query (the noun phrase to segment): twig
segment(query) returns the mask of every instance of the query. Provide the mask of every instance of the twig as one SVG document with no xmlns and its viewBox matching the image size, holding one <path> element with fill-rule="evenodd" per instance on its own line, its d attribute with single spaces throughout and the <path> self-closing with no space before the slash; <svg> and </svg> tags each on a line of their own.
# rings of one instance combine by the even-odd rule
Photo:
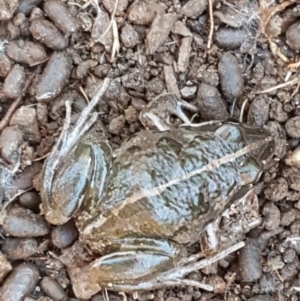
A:
<svg viewBox="0 0 300 301">
<path fill-rule="evenodd" d="M 117 24 L 115 20 L 112 21 L 113 37 L 113 46 L 112 51 L 111 62 L 114 61 L 115 56 L 117 53 L 117 55 L 119 54 L 120 44 L 119 40 L 118 29 Z"/>
<path fill-rule="evenodd" d="M 112 26 L 113 24 L 113 22 L 117 8 L 119 0 L 116 0 L 115 4 L 114 9 L 111 15 L 111 20 L 107 28 L 100 38 L 97 39 L 97 41 L 100 41 L 108 32 Z M 94 5 L 97 10 L 97 14 L 99 12 L 100 8 L 97 0 L 93 0 Z"/>
<path fill-rule="evenodd" d="M 210 49 L 211 48 L 213 32 L 214 31 L 214 27 L 213 10 L 213 0 L 208 0 L 209 8 L 210 27 L 209 32 L 207 45 L 207 49 Z"/>
<path fill-rule="evenodd" d="M 271 18 L 277 13 L 283 10 L 287 7 L 295 3 L 298 0 L 288 0 L 290 1 L 286 1 L 276 6 L 267 8 L 262 8 L 260 21 L 260 25 L 261 33 L 265 35 L 267 35 L 266 34 L 265 30 Z"/>
<path fill-rule="evenodd" d="M 1 121 L 0 122 L 0 132 L 6 127 L 9 122 L 11 118 L 11 117 L 21 102 L 24 96 L 32 82 L 36 74 L 38 69 L 35 72 L 31 73 L 25 82 L 24 86 L 21 93 L 20 94 L 13 102 L 7 111 L 5 115 Z"/>
<path fill-rule="evenodd" d="M 289 81 L 278 85 L 267 89 L 265 90 L 256 92 L 256 94 L 262 94 L 271 92 L 277 90 L 277 89 L 285 87 L 289 85 L 293 85 L 300 82 L 300 78 L 296 78 L 294 79 Z"/>
<path fill-rule="evenodd" d="M 300 67 L 300 59 L 299 61 L 291 63 L 289 63 L 287 67 L 289 70 L 294 69 L 296 69 Z"/>
<path fill-rule="evenodd" d="M 238 120 L 242 123 L 244 112 L 246 106 L 248 102 L 248 99 L 245 99 L 243 102 L 241 109 L 240 116 L 240 120 Z"/>
</svg>

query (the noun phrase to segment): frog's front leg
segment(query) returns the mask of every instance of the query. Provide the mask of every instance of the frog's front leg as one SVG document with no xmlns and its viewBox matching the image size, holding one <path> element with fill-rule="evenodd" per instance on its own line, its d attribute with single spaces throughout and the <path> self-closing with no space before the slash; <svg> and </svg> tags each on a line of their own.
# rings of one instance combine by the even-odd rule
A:
<svg viewBox="0 0 300 301">
<path fill-rule="evenodd" d="M 111 287 L 112 284 L 137 284 L 154 277 L 175 267 L 186 254 L 185 248 L 180 244 L 166 238 L 125 237 L 113 241 L 112 244 L 118 246 L 118 250 L 99 258 L 91 263 L 88 268 L 88 272 L 90 280 L 98 283 L 102 286 L 106 286 Z"/>
<path fill-rule="evenodd" d="M 154 128 L 163 131 L 168 130 L 172 127 L 169 121 L 172 114 L 178 117 L 186 124 L 191 124 L 190 120 L 183 110 L 183 109 L 187 109 L 193 112 L 198 112 L 198 108 L 195 106 L 183 100 L 177 98 L 174 94 L 170 93 L 165 93 L 160 95 L 156 98 L 151 101 L 148 105 L 144 107 L 140 115 L 140 120 L 146 128 Z"/>
</svg>

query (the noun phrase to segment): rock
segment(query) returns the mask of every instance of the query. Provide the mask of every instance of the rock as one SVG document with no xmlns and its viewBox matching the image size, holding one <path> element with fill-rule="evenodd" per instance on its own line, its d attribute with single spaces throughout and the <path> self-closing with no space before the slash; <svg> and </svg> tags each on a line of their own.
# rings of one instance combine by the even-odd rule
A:
<svg viewBox="0 0 300 301">
<path fill-rule="evenodd" d="M 36 239 L 30 238 L 6 238 L 3 243 L 2 248 L 3 252 L 12 260 L 20 260 L 25 259 L 31 256 L 36 253 L 38 246 Z"/>
<path fill-rule="evenodd" d="M 11 273 L 6 279 L 0 289 L 0 301 L 20 301 L 24 300 L 24 297 L 28 296 L 35 287 L 39 279 L 39 271 L 37 267 L 33 264 L 29 263 L 24 263 L 15 267 Z"/>
<path fill-rule="evenodd" d="M 71 73 L 72 63 L 71 59 L 67 53 L 63 52 L 54 52 L 51 56 L 42 75 L 40 82 L 37 88 L 36 97 L 37 101 L 47 101 L 52 100 L 60 94 L 67 83 Z"/>
<path fill-rule="evenodd" d="M 119 2 L 117 4 L 116 15 L 121 15 L 125 13 L 123 12 L 127 9 L 129 2 L 129 0 L 104 0 L 102 2 L 104 7 L 110 14 L 114 11 L 116 2 L 117 1 Z"/>
<path fill-rule="evenodd" d="M 135 46 L 139 43 L 139 36 L 137 32 L 134 29 L 132 25 L 127 24 L 122 28 L 121 33 L 121 40 L 124 46 L 128 48 L 131 48 Z"/>
<path fill-rule="evenodd" d="M 25 140 L 29 140 L 32 143 L 36 143 L 40 142 L 41 137 L 37 121 L 36 112 L 35 108 L 31 107 L 22 106 L 14 113 L 10 121 L 11 126 L 15 125 L 19 126 L 19 127 L 23 134 Z"/>
<path fill-rule="evenodd" d="M 298 21 L 291 25 L 286 32 L 286 42 L 293 50 L 298 51 L 300 50 L 300 21 Z"/>
<path fill-rule="evenodd" d="M 205 121 L 210 120 L 224 120 L 229 117 L 226 104 L 222 99 L 220 94 L 214 86 L 203 83 L 201 83 L 198 88 L 196 100 L 196 105 L 199 109 L 201 116 Z"/>
<path fill-rule="evenodd" d="M 190 56 L 192 47 L 191 48 L 193 39 L 192 37 L 186 37 L 181 40 L 181 44 L 179 49 L 178 62 L 178 71 L 180 72 L 184 72 L 188 69 Z"/>
<path fill-rule="evenodd" d="M 33 9 L 33 8 L 38 7 L 42 2 L 42 0 L 20 0 L 19 5 L 17 11 L 17 12 L 21 12 L 25 14 L 26 15 L 30 14 Z"/>
<path fill-rule="evenodd" d="M 107 51 L 111 51 L 110 50 L 113 44 L 113 37 L 112 28 L 110 28 L 107 32 L 107 29 L 110 24 L 110 16 L 105 11 L 101 10 L 97 13 L 97 16 L 94 21 L 93 27 L 92 28 L 91 37 L 95 42 L 99 42 L 100 43 L 104 46 Z"/>
<path fill-rule="evenodd" d="M 125 125 L 126 120 L 124 116 L 122 115 L 114 117 L 110 120 L 108 131 L 113 134 L 117 135 L 121 132 Z"/>
<path fill-rule="evenodd" d="M 221 48 L 228 49 L 238 49 L 242 44 L 245 40 L 247 35 L 246 31 L 243 29 L 237 29 L 225 27 L 223 27 L 217 30 L 214 36 L 214 40 L 217 46 Z"/>
<path fill-rule="evenodd" d="M 4 220 L 3 226 L 3 230 L 6 234 L 17 237 L 35 237 L 47 235 L 50 231 L 50 227 L 48 223 L 42 215 L 34 214 L 31 210 L 27 209 L 23 209 L 23 208 L 19 206 L 15 206 L 10 208 L 7 215 Z"/>
<path fill-rule="evenodd" d="M 244 86 L 243 80 L 242 71 L 235 57 L 227 52 L 222 55 L 219 61 L 218 68 L 220 76 L 220 83 L 223 94 L 227 99 L 233 101 L 233 99 L 238 98 L 242 95 Z"/>
<path fill-rule="evenodd" d="M 19 4 L 19 1 L 17 0 L 8 0 L 10 1 L 4 0 L 0 0 L 0 21 L 5 21 L 11 19 Z"/>
<path fill-rule="evenodd" d="M 168 65 L 164 65 L 164 76 L 166 85 L 168 92 L 174 93 L 179 99 L 180 97 L 180 92 L 177 83 L 176 75 L 175 74 L 173 67 Z"/>
<path fill-rule="evenodd" d="M 154 20 L 157 15 L 162 15 L 164 12 L 164 8 L 162 4 L 158 1 L 136 1 L 138 2 L 134 2 L 128 10 L 128 20 L 133 23 L 135 24 L 142 25 L 150 25 Z"/>
<path fill-rule="evenodd" d="M 45 51 L 44 47 L 40 44 L 29 41 L 17 40 L 9 42 L 9 43 L 6 49 L 6 52 L 9 57 L 13 60 L 19 63 L 23 63 L 32 66 L 36 65 L 44 61 L 47 57 L 46 51 Z"/>
<path fill-rule="evenodd" d="M 41 43 L 46 45 L 49 48 L 54 50 L 55 51 L 61 51 L 67 48 L 69 42 L 68 38 L 63 35 L 51 21 L 38 19 L 31 22 L 29 29 L 33 37 Z"/>
<path fill-rule="evenodd" d="M 262 126 L 268 121 L 269 117 L 269 100 L 268 96 L 264 95 L 260 95 L 255 97 L 253 101 L 251 103 L 248 111 L 247 120 L 248 123 L 257 126 Z"/>
<path fill-rule="evenodd" d="M 25 80 L 26 75 L 24 67 L 18 64 L 15 64 L 7 76 L 4 82 L 3 89 L 3 91 L 4 95 L 8 98 L 16 98 L 20 96 L 22 92 L 22 87 Z"/>
<path fill-rule="evenodd" d="M 248 20 L 248 16 L 247 18 L 243 13 L 242 15 L 239 11 L 235 10 L 228 6 L 222 6 L 223 9 L 220 11 L 217 10 L 213 13 L 215 17 L 216 17 L 223 23 L 229 26 L 234 28 L 238 28 L 244 25 L 245 25 Z"/>
<path fill-rule="evenodd" d="M 207 0 L 189 0 L 189 1 L 185 3 L 182 7 L 180 11 L 180 14 L 184 15 L 186 17 L 194 19 L 198 18 L 206 9 L 207 7 Z"/>
<path fill-rule="evenodd" d="M 147 35 L 145 43 L 146 45 L 146 53 L 148 54 L 152 54 L 161 46 L 168 36 L 177 19 L 177 15 L 175 13 L 171 13 L 169 14 L 165 14 L 161 16 L 159 15 L 156 16 L 151 26 Z"/>
<path fill-rule="evenodd" d="M 3 53 L 0 53 L 0 77 L 6 77 L 10 71 L 11 69 L 11 63 L 7 56 Z"/>
<path fill-rule="evenodd" d="M 180 90 L 182 97 L 188 99 L 192 99 L 195 95 L 197 90 L 197 86 L 186 86 Z"/>
<path fill-rule="evenodd" d="M 20 147 L 23 143 L 23 135 L 19 127 L 15 126 L 9 126 L 4 129 L 1 134 L 0 139 L 0 148 L 2 157 L 10 164 L 14 164 L 18 162 L 20 156 L 19 149 Z"/>
<path fill-rule="evenodd" d="M 193 35 L 191 31 L 184 25 L 182 21 L 177 21 L 174 26 L 172 30 L 173 33 L 176 34 L 186 37 L 193 37 Z"/>
<path fill-rule="evenodd" d="M 287 134 L 292 138 L 300 138 L 300 116 L 296 116 L 291 118 L 286 122 L 285 127 Z"/>
<path fill-rule="evenodd" d="M 43 8 L 48 17 L 55 25 L 61 31 L 67 36 L 68 36 L 77 31 L 78 27 L 77 21 L 75 17 L 71 15 L 71 14 L 65 3 L 61 1 L 55 0 L 47 0 L 44 4 Z"/>
</svg>

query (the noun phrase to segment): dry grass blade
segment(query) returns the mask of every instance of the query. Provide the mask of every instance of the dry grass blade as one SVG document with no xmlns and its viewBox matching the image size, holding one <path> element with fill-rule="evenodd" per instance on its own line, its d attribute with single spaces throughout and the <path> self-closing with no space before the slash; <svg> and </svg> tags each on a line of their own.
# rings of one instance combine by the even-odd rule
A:
<svg viewBox="0 0 300 301">
<path fill-rule="evenodd" d="M 256 92 L 256 94 L 263 94 L 271 92 L 281 88 L 285 87 L 289 85 L 293 85 L 300 82 L 300 78 L 296 78 L 294 79 L 289 81 L 278 85 L 267 89 L 265 90 Z"/>
<path fill-rule="evenodd" d="M 213 0 L 208 0 L 209 14 L 210 23 L 209 30 L 208 40 L 207 45 L 207 49 L 209 49 L 211 48 L 213 32 L 214 30 L 214 26 L 213 9 Z"/>
</svg>

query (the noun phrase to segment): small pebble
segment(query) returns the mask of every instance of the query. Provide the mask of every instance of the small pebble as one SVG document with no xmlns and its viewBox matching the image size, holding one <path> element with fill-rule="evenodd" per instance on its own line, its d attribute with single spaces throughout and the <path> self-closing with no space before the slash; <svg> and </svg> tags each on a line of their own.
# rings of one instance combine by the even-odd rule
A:
<svg viewBox="0 0 300 301">
<path fill-rule="evenodd" d="M 53 244 L 57 247 L 61 249 L 65 248 L 69 246 L 77 239 L 78 235 L 78 231 L 76 227 L 74 222 L 71 220 L 70 221 L 62 225 L 57 226 L 53 227 L 52 231 L 51 232 L 51 237 Z"/>
<path fill-rule="evenodd" d="M 135 46 L 139 43 L 139 36 L 132 25 L 128 24 L 127 24 L 122 28 L 120 38 L 121 36 L 121 40 L 124 46 L 128 48 L 131 48 Z"/>
<path fill-rule="evenodd" d="M 194 97 L 196 94 L 197 90 L 197 86 L 186 86 L 180 90 L 181 94 L 183 98 L 190 99 L 194 98 Z"/>
<path fill-rule="evenodd" d="M 285 127 L 287 134 L 292 138 L 300 138 L 300 116 L 296 116 L 291 118 L 286 122 Z"/>
<path fill-rule="evenodd" d="M 286 32 L 286 42 L 293 50 L 298 51 L 300 50 L 300 21 L 298 21 L 291 25 Z"/>
<path fill-rule="evenodd" d="M 193 37 L 185 37 L 181 39 L 181 43 L 179 48 L 178 61 L 177 65 L 179 73 L 180 72 L 184 72 L 188 69 L 190 56 L 191 54 Z"/>
<path fill-rule="evenodd" d="M 264 192 L 267 199 L 271 201 L 276 202 L 284 199 L 288 194 L 288 185 L 287 181 L 284 178 L 280 177 L 270 183 L 265 189 Z"/>
<path fill-rule="evenodd" d="M 36 116 L 36 108 L 32 107 L 21 106 L 13 115 L 10 121 L 10 126 L 16 125 L 19 127 L 23 134 L 25 139 L 28 140 L 33 143 L 37 143 L 40 142 L 41 138 Z"/>
<path fill-rule="evenodd" d="M 34 42 L 28 41 L 18 40 L 14 40 L 16 41 L 10 41 L 8 45 L 7 46 L 6 52 L 9 57 L 13 60 L 19 63 L 23 63 L 28 65 L 31 66 L 37 65 L 39 63 L 44 62 L 47 57 L 46 51 L 42 45 Z"/>
<path fill-rule="evenodd" d="M 247 123 L 257 126 L 262 126 L 268 121 L 269 117 L 269 100 L 268 96 L 264 95 L 260 95 L 256 97 L 255 97 L 251 103 L 248 112 L 247 119 Z"/>
<path fill-rule="evenodd" d="M 65 3 L 61 1 L 57 0 L 46 0 L 43 7 L 45 12 L 50 20 L 55 24 L 55 26 L 67 36 L 68 36 L 77 31 L 78 27 L 77 21 L 75 17 L 73 16 L 72 16 Z"/>
<path fill-rule="evenodd" d="M 217 46 L 224 49 L 237 49 L 241 46 L 244 41 L 246 37 L 246 31 L 242 29 L 238 29 L 223 27 L 216 31 L 216 32 L 214 36 L 214 40 Z"/>
<path fill-rule="evenodd" d="M 2 283 L 7 274 L 12 270 L 12 267 L 10 262 L 8 261 L 7 256 L 5 256 L 0 250 L 0 282 Z"/>
<path fill-rule="evenodd" d="M 164 8 L 159 1 L 138 1 L 128 9 L 128 20 L 133 23 L 135 24 L 144 25 L 150 25 L 153 21 L 157 15 L 160 15 L 164 13 Z"/>
<path fill-rule="evenodd" d="M 47 101 L 52 100 L 60 94 L 67 83 L 71 73 L 72 63 L 71 59 L 67 53 L 63 52 L 54 52 L 51 56 L 44 70 L 37 88 L 36 97 L 37 101 Z"/>
<path fill-rule="evenodd" d="M 6 55 L 5 53 L 0 52 L 0 77 L 6 77 L 10 71 L 11 69 L 11 63 L 9 59 Z"/>
<path fill-rule="evenodd" d="M 177 20 L 177 15 L 174 13 L 169 13 L 171 14 L 157 15 L 155 18 L 151 26 L 147 35 L 145 43 L 146 47 L 146 53 L 149 54 L 154 54 L 159 47 L 161 46 L 168 36 L 172 28 Z"/>
<path fill-rule="evenodd" d="M 2 247 L 2 251 L 12 260 L 20 260 L 25 259 L 31 256 L 36 253 L 38 246 L 38 244 L 36 240 L 32 238 L 6 238 L 3 243 Z"/>
<path fill-rule="evenodd" d="M 262 259 L 260 245 L 258 241 L 254 239 L 249 239 L 246 243 L 245 247 L 242 248 L 239 253 L 239 261 L 240 273 L 241 281 L 246 282 L 253 282 L 259 279 L 260 279 L 262 272 Z"/>
<path fill-rule="evenodd" d="M 119 115 L 119 116 L 114 117 L 110 120 L 109 127 L 108 129 L 110 133 L 117 135 L 121 132 L 125 125 L 126 121 L 125 117 L 123 115 Z"/>
<path fill-rule="evenodd" d="M 41 280 L 40 285 L 45 294 L 55 301 L 64 301 L 69 300 L 69 299 L 66 293 L 61 285 L 57 281 L 52 278 L 48 276 L 46 276 Z"/>
<path fill-rule="evenodd" d="M 63 35 L 57 28 L 53 23 L 47 20 L 33 20 L 30 25 L 29 29 L 31 33 L 34 38 L 35 39 L 41 43 L 46 45 L 49 48 L 54 50 L 55 51 L 61 51 L 67 48 L 69 42 L 68 38 Z"/>
<path fill-rule="evenodd" d="M 0 0 L 0 21 L 6 21 L 12 18 L 14 13 L 16 10 L 18 6 L 19 2 L 18 0 L 9 0 L 9 2 L 8 2 L 4 0 Z"/>
<path fill-rule="evenodd" d="M 130 124 L 138 120 L 138 114 L 136 110 L 133 106 L 129 106 L 124 112 L 125 118 L 129 124 Z"/>
<path fill-rule="evenodd" d="M 17 237 L 32 237 L 43 236 L 49 233 L 50 228 L 48 223 L 43 216 L 35 214 L 29 209 L 24 209 L 18 206 L 13 206 L 9 211 L 4 221 L 3 228 L 4 232 L 9 235 Z"/>
<path fill-rule="evenodd" d="M 25 68 L 19 64 L 15 64 L 5 79 L 3 87 L 3 91 L 4 95 L 8 98 L 16 98 L 21 95 L 22 91 L 22 86 L 24 82 L 26 77 Z"/>
<path fill-rule="evenodd" d="M 19 3 L 19 5 L 17 11 L 20 12 L 24 13 L 26 15 L 30 14 L 32 10 L 36 7 L 38 7 L 42 2 L 42 0 L 20 0 Z"/>
<path fill-rule="evenodd" d="M 40 195 L 36 192 L 32 191 L 30 191 L 22 194 L 19 198 L 19 203 L 24 207 L 32 210 L 36 210 L 36 212 L 39 208 L 40 203 L 41 205 L 41 200 Z"/>
<path fill-rule="evenodd" d="M 281 213 L 281 226 L 290 226 L 294 221 L 296 217 L 295 214 L 295 210 L 291 208 L 287 211 Z"/>
<path fill-rule="evenodd" d="M 222 92 L 227 99 L 231 101 L 236 98 L 238 98 L 242 95 L 244 86 L 243 80 L 242 71 L 235 57 L 231 54 L 227 52 L 228 53 L 224 53 L 219 61 L 218 67 L 220 76 L 220 83 Z"/>
<path fill-rule="evenodd" d="M 264 225 L 266 230 L 273 230 L 277 229 L 280 225 L 280 222 L 281 214 L 277 206 L 273 203 L 268 202 L 263 208 L 262 213 L 264 216 Z"/>
<path fill-rule="evenodd" d="M 184 15 L 185 17 L 195 19 L 202 15 L 207 8 L 207 0 L 189 0 L 183 5 L 180 11 L 180 14 Z"/>
<path fill-rule="evenodd" d="M 295 259 L 296 255 L 296 251 L 293 249 L 290 248 L 286 250 L 283 255 L 283 261 L 286 263 L 292 263 Z"/>
<path fill-rule="evenodd" d="M 18 126 L 9 126 L 4 129 L 1 134 L 0 139 L 0 148 L 2 157 L 9 163 L 14 164 L 18 162 L 20 155 L 20 147 L 23 143 L 23 136 L 22 132 L 19 128 Z"/>
<path fill-rule="evenodd" d="M 114 11 L 116 3 L 116 1 L 118 1 L 116 11 L 116 15 L 122 15 L 128 6 L 129 2 L 129 0 L 103 0 L 102 2 L 106 10 L 110 13 L 112 13 Z"/>
<path fill-rule="evenodd" d="M 214 86 L 203 83 L 201 83 L 198 88 L 196 100 L 196 105 L 199 109 L 201 116 L 204 120 L 224 120 L 229 117 L 226 104 L 223 100 L 218 90 Z"/>
<path fill-rule="evenodd" d="M 11 273 L 6 279 L 0 289 L 0 301 L 22 301 L 25 296 L 29 295 L 36 285 L 40 277 L 38 268 L 34 264 L 28 263 L 24 263 L 26 264 L 21 264 L 15 267 Z"/>
<path fill-rule="evenodd" d="M 276 283 L 274 278 L 272 274 L 265 274 L 260 278 L 259 282 L 262 293 L 266 294 L 270 294 L 275 292 L 276 290 Z"/>
</svg>

